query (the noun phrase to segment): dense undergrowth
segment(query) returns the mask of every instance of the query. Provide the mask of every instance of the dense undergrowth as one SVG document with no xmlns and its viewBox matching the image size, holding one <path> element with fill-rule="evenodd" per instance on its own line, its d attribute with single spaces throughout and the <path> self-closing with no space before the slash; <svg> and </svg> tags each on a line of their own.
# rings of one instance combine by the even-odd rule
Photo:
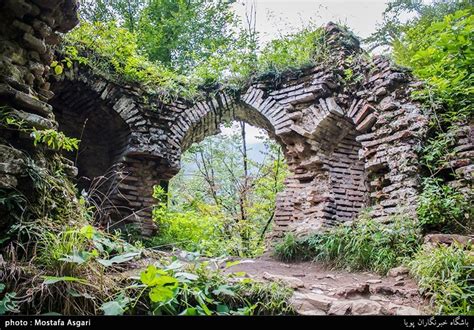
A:
<svg viewBox="0 0 474 330">
<path fill-rule="evenodd" d="M 351 270 L 372 270 L 384 274 L 390 269 L 398 265 L 407 257 L 411 256 L 416 250 L 420 243 L 420 231 L 411 219 L 399 217 L 393 219 L 391 224 L 383 224 L 364 215 L 350 225 L 342 225 L 326 232 L 316 234 L 303 238 L 297 238 L 290 234 L 275 248 L 276 256 L 283 260 L 291 261 L 296 259 L 318 261 L 324 262 L 335 267 Z"/>
<path fill-rule="evenodd" d="M 474 246 L 466 248 L 459 246 L 440 246 L 435 248 L 426 247 L 417 252 L 408 264 L 412 274 L 418 282 L 421 292 L 429 296 L 435 309 L 435 313 L 443 314 L 462 315 L 474 315 Z"/>
<path fill-rule="evenodd" d="M 17 195 L 2 196 L 1 202 L 9 205 L 11 212 L 17 216 L 17 222 L 11 226 L 7 237 L 3 238 L 2 290 L 6 293 L 0 303 L 2 313 L 82 315 L 119 315 L 123 314 L 184 315 L 215 315 L 292 314 L 288 301 L 292 290 L 276 284 L 257 283 L 240 273 L 225 275 L 215 267 L 225 261 L 219 260 L 203 262 L 199 260 L 185 260 L 181 262 L 170 256 L 145 248 L 139 243 L 132 245 L 121 238 L 120 232 L 109 234 L 93 226 L 95 207 L 90 207 L 86 199 L 77 199 L 75 188 L 61 170 L 61 159 L 59 158 L 46 169 L 38 167 L 31 161 L 28 173 L 34 184 L 33 191 L 38 195 L 40 204 L 29 203 L 28 197 Z"/>
<path fill-rule="evenodd" d="M 0 303 L 0 314 L 13 314 L 110 315 L 133 314 L 174 315 L 223 315 L 292 314 L 292 309 L 288 303 L 292 290 L 280 285 L 254 282 L 242 273 L 226 275 L 219 270 L 225 260 L 216 258 L 209 261 L 186 258 L 181 263 L 174 257 L 143 246 L 140 240 L 133 245 L 125 241 L 120 230 L 113 233 L 106 232 L 96 221 L 98 214 L 102 212 L 93 200 L 102 196 L 94 196 L 94 191 L 79 196 L 76 188 L 68 176 L 72 166 L 53 150 L 63 148 L 64 137 L 54 134 L 45 139 L 43 135 L 33 135 L 32 146 L 37 152 L 34 160 L 25 151 L 20 158 L 25 165 L 25 176 L 20 183 L 31 186 L 23 192 L 0 189 L 0 202 L 9 213 L 12 223 L 3 223 L 5 235 L 1 238 L 2 254 L 0 285 L 2 296 Z M 71 149 L 77 149 L 77 144 L 66 140 Z M 25 130 L 21 125 L 14 128 Z"/>
<path fill-rule="evenodd" d="M 15 191 L 0 190 L 0 202 L 15 221 L 1 239 L 3 260 L 2 266 L 0 312 L 32 314 L 52 313 L 86 315 L 99 314 L 213 315 L 288 314 L 293 312 L 288 303 L 292 291 L 276 284 L 261 284 L 237 274 L 224 275 L 213 266 L 220 258 L 207 263 L 198 260 L 178 261 L 151 248 L 173 245 L 209 256 L 228 255 L 253 255 L 247 251 L 260 251 L 258 236 L 246 238 L 256 246 L 242 247 L 241 234 L 247 232 L 247 223 L 228 229 L 223 215 L 207 207 L 205 212 L 173 212 L 157 207 L 155 217 L 163 233 L 145 244 L 131 244 L 123 240 L 120 233 L 107 233 L 94 226 L 94 212 L 100 212 L 79 195 L 65 173 L 69 170 L 58 156 L 44 150 L 44 155 L 34 160 L 25 155 L 28 181 L 32 183 L 27 196 Z M 472 122 L 473 64 L 472 42 L 474 27 L 472 6 L 438 17 L 420 18 L 405 26 L 403 36 L 394 45 L 394 58 L 398 63 L 412 68 L 414 75 L 427 82 L 427 87 L 412 96 L 424 104 L 432 120 L 428 142 L 421 151 L 424 170 L 423 188 L 417 210 L 417 221 L 401 215 L 389 223 L 380 223 L 363 216 L 352 224 L 304 238 L 288 235 L 276 248 L 276 255 L 283 260 L 318 260 L 333 266 L 353 270 L 371 270 L 382 273 L 399 264 L 407 264 L 423 292 L 431 297 L 437 314 L 474 314 L 473 246 L 421 247 L 422 234 L 430 231 L 473 233 L 472 196 L 459 191 L 448 182 L 458 178 L 449 165 L 455 154 L 452 149 L 458 127 Z M 72 68 L 75 62 L 129 83 L 138 83 L 168 97 L 198 97 L 200 87 L 221 84 L 233 87 L 245 85 L 254 75 L 282 72 L 327 60 L 327 49 L 323 29 L 306 29 L 299 33 L 269 43 L 257 59 L 252 52 L 216 52 L 191 72 L 179 73 L 143 54 L 135 33 L 112 22 L 83 23 L 67 36 L 62 56 L 52 67 L 58 75 Z M 30 132 L 39 149 L 46 144 L 52 149 L 77 149 L 77 142 L 51 130 Z M 8 127 L 19 129 L 22 123 L 12 118 L 2 118 Z"/>
</svg>

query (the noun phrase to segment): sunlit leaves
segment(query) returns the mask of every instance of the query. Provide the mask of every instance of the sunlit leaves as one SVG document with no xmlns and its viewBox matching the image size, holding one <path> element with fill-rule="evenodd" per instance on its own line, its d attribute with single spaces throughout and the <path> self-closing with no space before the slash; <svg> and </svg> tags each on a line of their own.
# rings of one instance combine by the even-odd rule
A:
<svg viewBox="0 0 474 330">
<path fill-rule="evenodd" d="M 38 143 L 42 143 L 55 150 L 73 151 L 78 149 L 80 140 L 73 138 L 68 137 L 62 132 L 58 132 L 57 130 L 53 129 L 38 130 L 34 128 L 30 135 L 33 137 L 33 143 L 36 147 Z"/>
<path fill-rule="evenodd" d="M 421 18 L 419 22 L 407 31 L 403 39 L 395 44 L 394 51 L 395 58 L 399 63 L 411 67 L 415 75 L 427 81 L 428 85 L 426 89 L 420 91 L 415 94 L 433 107 L 437 108 L 439 120 L 443 124 L 448 125 L 472 115 L 474 108 L 473 102 L 474 96 L 474 76 L 471 71 L 474 64 L 474 52 L 472 45 L 474 38 L 474 15 L 472 9 L 460 10 L 446 16 L 442 20 L 434 21 L 427 18 Z"/>
<path fill-rule="evenodd" d="M 104 266 L 107 267 L 113 266 L 111 265 L 127 262 L 132 260 L 137 256 L 141 254 L 138 252 L 135 253 L 131 252 L 132 253 L 127 253 L 119 255 L 117 255 L 110 259 L 97 259 L 97 263 L 98 262 Z"/>
<path fill-rule="evenodd" d="M 90 225 L 85 225 L 87 226 L 82 227 L 79 232 L 83 235 L 88 239 L 92 239 L 95 232 L 96 232 L 94 228 Z"/>
<path fill-rule="evenodd" d="M 281 72 L 290 69 L 300 69 L 301 67 L 313 64 L 326 58 L 327 47 L 325 43 L 324 30 L 312 28 L 306 28 L 297 33 L 290 35 L 271 41 L 262 51 L 258 61 L 259 69 L 261 72 L 272 71 Z"/>
<path fill-rule="evenodd" d="M 155 303 L 165 302 L 173 298 L 176 292 L 179 282 L 175 277 L 169 276 L 167 272 L 156 268 L 156 266 L 150 265 L 145 271 L 141 273 L 140 278 L 143 284 L 151 288 L 149 294 L 151 301 Z"/>
</svg>

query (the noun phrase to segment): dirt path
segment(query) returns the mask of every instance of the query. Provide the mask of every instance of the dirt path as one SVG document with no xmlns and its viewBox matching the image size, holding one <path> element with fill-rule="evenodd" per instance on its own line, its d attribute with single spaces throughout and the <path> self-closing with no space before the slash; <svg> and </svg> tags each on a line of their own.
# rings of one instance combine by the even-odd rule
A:
<svg viewBox="0 0 474 330">
<path fill-rule="evenodd" d="M 262 257 L 257 259 L 241 260 L 241 263 L 223 270 L 227 272 L 245 272 L 247 276 L 257 280 L 276 281 L 284 282 L 295 290 L 292 300 L 293 305 L 299 314 L 311 315 L 416 315 L 428 313 L 427 302 L 419 296 L 416 284 L 408 275 L 406 269 L 400 268 L 393 269 L 386 278 L 369 272 L 360 272 L 356 273 L 329 269 L 320 264 L 308 262 L 296 263 L 284 263 L 268 257 Z"/>
</svg>

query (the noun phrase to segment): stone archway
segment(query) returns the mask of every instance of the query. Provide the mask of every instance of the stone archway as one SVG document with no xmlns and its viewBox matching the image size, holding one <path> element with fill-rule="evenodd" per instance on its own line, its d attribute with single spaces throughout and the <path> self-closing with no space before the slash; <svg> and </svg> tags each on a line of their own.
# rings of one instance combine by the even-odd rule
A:
<svg viewBox="0 0 474 330">
<path fill-rule="evenodd" d="M 417 104 L 410 99 L 410 92 L 418 85 L 405 70 L 393 66 L 384 57 L 365 57 L 355 37 L 332 23 L 325 28 L 331 59 L 328 63 L 282 74 L 278 77 L 267 76 L 256 79 L 240 91 L 232 93 L 225 89 L 217 89 L 196 100 L 175 99 L 166 101 L 138 84 L 125 84 L 106 77 L 86 66 L 77 64 L 55 80 L 51 87 L 57 95 L 51 102 L 54 115 L 65 132 L 77 138 L 87 117 L 94 123 L 86 133 L 82 146 L 90 155 L 78 162 L 79 172 L 90 177 L 104 175 L 109 167 L 120 169 L 115 174 L 117 184 L 109 199 L 119 212 L 117 218 L 109 220 L 107 225 L 116 226 L 124 220 L 134 223 L 144 235 L 151 235 L 156 229 L 150 216 L 155 202 L 152 197 L 153 185 L 164 184 L 179 171 L 181 154 L 190 144 L 215 133 L 221 121 L 237 118 L 263 128 L 282 146 L 292 174 L 286 181 L 286 189 L 278 196 L 275 217 L 274 235 L 280 236 L 287 231 L 306 232 L 320 230 L 355 218 L 362 208 L 372 206 L 372 217 L 382 220 L 397 212 L 413 213 L 420 183 L 418 178 L 419 168 L 417 151 L 426 131 L 426 119 Z M 343 77 L 346 70 L 351 70 L 358 81 L 349 81 Z M 15 102 L 22 105 L 21 93 L 17 92 Z M 28 105 L 38 111 L 38 105 L 32 101 Z M 49 104 L 40 110 L 51 110 Z M 347 58 L 359 58 L 354 63 Z"/>
<path fill-rule="evenodd" d="M 218 128 L 221 123 L 234 119 L 241 120 L 266 130 L 270 136 L 280 143 L 291 172 L 285 183 L 286 189 L 277 196 L 274 233 L 279 236 L 285 231 L 294 230 L 300 232 L 320 230 L 343 222 L 353 220 L 364 206 L 368 205 L 369 199 L 368 177 L 365 171 L 364 162 L 359 156 L 362 146 L 356 139 L 361 133 L 352 119 L 337 103 L 334 97 L 320 98 L 318 104 L 313 101 L 319 97 L 332 94 L 325 83 L 319 83 L 310 88 L 302 84 L 275 90 L 252 86 L 240 98 L 231 98 L 223 92 L 213 98 L 195 104 L 175 119 L 169 130 L 169 142 L 175 147 L 170 151 L 173 157 L 171 164 L 178 164 L 180 155 L 192 144 L 201 141 L 204 137 L 218 133 Z M 295 107 L 301 107 L 304 111 L 295 111 Z"/>
<path fill-rule="evenodd" d="M 105 182 L 109 179 L 107 175 L 121 159 L 129 143 L 130 135 L 130 129 L 126 122 L 106 105 L 95 92 L 90 90 L 84 83 L 78 83 L 65 82 L 59 85 L 52 85 L 55 95 L 50 101 L 57 121 L 59 125 L 58 129 L 67 135 L 81 140 L 78 151 L 68 155 L 78 169 L 78 186 L 80 190 L 89 189 L 94 178 L 104 177 Z M 102 187 L 105 193 L 109 187 Z"/>
</svg>

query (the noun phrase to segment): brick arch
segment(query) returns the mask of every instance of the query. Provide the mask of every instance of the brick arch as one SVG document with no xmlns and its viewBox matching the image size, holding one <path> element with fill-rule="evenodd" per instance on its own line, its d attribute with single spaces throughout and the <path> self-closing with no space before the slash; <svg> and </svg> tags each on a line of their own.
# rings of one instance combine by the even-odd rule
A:
<svg viewBox="0 0 474 330">
<path fill-rule="evenodd" d="M 78 169 L 77 181 L 79 189 L 94 190 L 95 203 L 100 204 L 101 225 L 110 229 L 118 229 L 127 224 L 133 224 L 144 235 L 150 235 L 157 229 L 150 218 L 154 202 L 152 194 L 153 185 L 161 179 L 161 167 L 168 168 L 167 160 L 162 157 L 163 151 L 159 140 L 153 138 L 153 134 L 160 130 L 159 120 L 154 112 L 144 104 L 139 86 L 125 86 L 99 75 L 84 67 L 75 65 L 74 69 L 55 79 L 51 86 L 54 96 L 50 101 L 59 129 L 67 135 L 81 140 L 79 152 L 66 155 L 74 162 Z"/>
<path fill-rule="evenodd" d="M 169 138 L 179 150 L 177 150 L 178 156 L 193 144 L 201 141 L 206 137 L 220 133 L 219 125 L 234 120 L 241 120 L 253 126 L 264 129 L 268 134 L 283 145 L 280 138 L 277 133 L 279 124 L 283 122 L 289 124 L 289 118 L 281 105 L 270 98 L 264 98 L 264 91 L 250 87 L 244 95 L 239 97 L 230 96 L 224 92 L 220 92 L 213 97 L 206 100 L 197 102 L 181 113 L 174 121 L 171 125 Z"/>
<path fill-rule="evenodd" d="M 413 214 L 419 187 L 417 149 L 426 131 L 426 120 L 416 103 L 410 100 L 409 92 L 417 85 L 403 69 L 393 67 L 384 57 L 365 58 L 348 65 L 345 57 L 362 53 L 356 42 L 344 43 L 343 33 L 334 25 L 328 25 L 328 43 L 332 44 L 334 64 L 315 66 L 274 77 L 269 76 L 256 79 L 242 91 L 231 94 L 224 89 L 204 94 L 202 101 L 179 99 L 165 101 L 155 93 L 150 93 L 141 86 L 118 83 L 83 66 L 76 66 L 53 84 L 53 89 L 60 98 L 61 90 L 77 90 L 71 100 L 100 103 L 106 111 L 121 119 L 129 129 L 128 142 L 116 163 L 121 169 L 117 176 L 119 182 L 113 202 L 124 211 L 119 214 L 135 224 L 144 235 L 150 235 L 157 229 L 151 219 L 151 212 L 155 202 L 152 197 L 153 185 L 164 185 L 179 171 L 181 154 L 193 143 L 218 132 L 219 123 L 235 119 L 263 128 L 282 146 L 291 174 L 286 180 L 284 191 L 277 196 L 273 235 L 280 236 L 288 231 L 303 233 L 318 231 L 356 218 L 362 208 L 370 206 L 374 218 L 383 220 L 400 211 Z M 358 76 L 358 82 L 349 82 L 341 77 L 347 66 Z M 112 134 L 104 128 L 101 133 L 106 137 Z M 113 120 L 103 121 L 113 126 Z"/>
<path fill-rule="evenodd" d="M 277 198 L 274 233 L 278 235 L 290 230 L 301 232 L 318 230 L 345 221 L 352 221 L 362 206 L 370 206 L 373 219 L 385 221 L 393 214 L 402 212 L 416 219 L 416 201 L 420 188 L 420 165 L 418 152 L 426 139 L 428 117 L 409 95 L 422 85 L 415 81 L 405 69 L 394 66 L 387 58 L 366 56 L 353 34 L 330 22 L 325 28 L 325 40 L 328 47 L 327 61 L 301 70 L 291 70 L 278 76 L 258 76 L 235 98 L 229 99 L 224 94 L 224 101 L 233 104 L 233 115 L 268 129 L 283 146 L 292 173 L 286 182 L 286 189 Z M 216 112 L 212 111 L 192 123 L 193 111 L 199 108 L 195 101 L 178 98 L 166 102 L 146 87 L 103 75 L 85 65 L 75 65 L 73 70 L 67 69 L 59 77 L 49 74 L 54 56 L 53 47 L 60 39 L 56 32 L 66 32 L 77 23 L 75 0 L 31 1 L 3 1 L 0 16 L 1 34 L 7 45 L 1 60 L 5 72 L 0 77 L 0 105 L 11 108 L 11 113 L 29 127 L 56 129 L 58 117 L 61 125 L 71 125 L 66 129 L 76 133 L 81 124 L 81 113 L 88 105 L 104 116 L 94 131 L 100 131 L 102 142 L 115 136 L 124 148 L 104 163 L 116 162 L 124 168 L 118 175 L 119 183 L 115 196 L 115 203 L 124 213 L 120 215 L 134 222 L 145 236 L 156 230 L 150 217 L 154 201 L 151 195 L 153 185 L 165 182 L 178 172 L 182 147 L 199 140 L 198 127 L 213 127 L 207 123 Z M 24 174 L 20 150 L 31 147 L 30 136 L 18 136 L 2 129 L 1 148 L 10 150 L 9 144 L 17 151 L 1 153 L 0 186 L 5 189 L 21 189 L 18 181 Z M 451 164 L 460 173 L 469 173 L 469 166 L 464 161 Z M 466 180 L 455 182 L 465 188 L 470 184 L 466 174 Z M 78 170 L 103 172 L 104 165 L 98 169 L 84 168 Z M 220 99 L 202 91 L 212 103 Z M 125 132 L 127 139 L 116 136 L 116 131 Z M 66 114 L 70 115 L 70 124 L 64 119 Z M 459 137 L 458 146 L 466 139 Z M 69 88 L 73 94 L 66 97 Z M 58 93 L 52 102 L 53 92 Z"/>
<path fill-rule="evenodd" d="M 418 160 L 416 150 L 426 129 L 426 120 L 419 108 L 407 95 L 411 87 L 410 75 L 397 68 L 392 68 L 386 59 L 377 57 L 356 69 L 363 78 L 362 82 L 349 88 L 333 67 L 316 66 L 280 77 L 278 85 L 272 77 L 256 81 L 235 97 L 221 89 L 199 101 L 191 101 L 178 98 L 167 102 L 137 86 L 118 84 L 83 67 L 76 67 L 52 86 L 60 100 L 62 91 L 77 91 L 69 99 L 75 102 L 86 101 L 91 104 L 100 104 L 109 113 L 115 113 L 129 128 L 128 141 L 116 164 L 121 166 L 114 203 L 124 210 L 120 215 L 137 225 L 144 235 L 150 235 L 157 229 L 151 219 L 151 211 L 155 202 L 151 196 L 154 185 L 165 185 L 179 171 L 181 154 L 193 143 L 218 132 L 219 123 L 237 118 L 265 130 L 282 146 L 291 174 L 286 181 L 284 191 L 277 196 L 274 233 L 278 237 L 287 231 L 306 232 L 316 231 L 355 219 L 362 208 L 372 206 L 372 217 L 383 219 L 399 211 L 402 204 L 412 213 L 419 185 L 417 174 Z M 101 133 L 108 137 L 107 129 Z M 104 120 L 109 125 L 114 121 Z"/>
<path fill-rule="evenodd" d="M 78 168 L 78 189 L 89 189 L 93 179 L 107 174 L 122 158 L 130 141 L 130 128 L 126 121 L 115 111 L 106 104 L 95 91 L 89 89 L 87 85 L 81 82 L 75 83 L 69 82 L 53 88 L 55 95 L 51 101 L 56 119 L 59 125 L 58 129 L 67 135 L 81 140 L 78 152 L 68 153 L 68 157 L 73 161 Z"/>
<path fill-rule="evenodd" d="M 251 86 L 239 97 L 231 98 L 223 92 L 213 98 L 190 105 L 173 121 L 169 131 L 169 140 L 173 141 L 175 162 L 179 162 L 180 155 L 190 146 L 203 140 L 207 136 L 217 134 L 221 123 L 235 119 L 241 120 L 266 130 L 270 136 L 281 144 L 291 172 L 285 183 L 286 189 L 277 196 L 274 233 L 278 234 L 290 230 L 307 232 L 333 226 L 339 223 L 353 220 L 369 202 L 369 187 L 364 160 L 359 157 L 363 147 L 356 137 L 371 129 L 375 122 L 369 106 L 358 107 L 357 111 L 348 106 L 339 106 L 328 85 L 320 80 L 275 89 L 263 87 Z"/>
</svg>

